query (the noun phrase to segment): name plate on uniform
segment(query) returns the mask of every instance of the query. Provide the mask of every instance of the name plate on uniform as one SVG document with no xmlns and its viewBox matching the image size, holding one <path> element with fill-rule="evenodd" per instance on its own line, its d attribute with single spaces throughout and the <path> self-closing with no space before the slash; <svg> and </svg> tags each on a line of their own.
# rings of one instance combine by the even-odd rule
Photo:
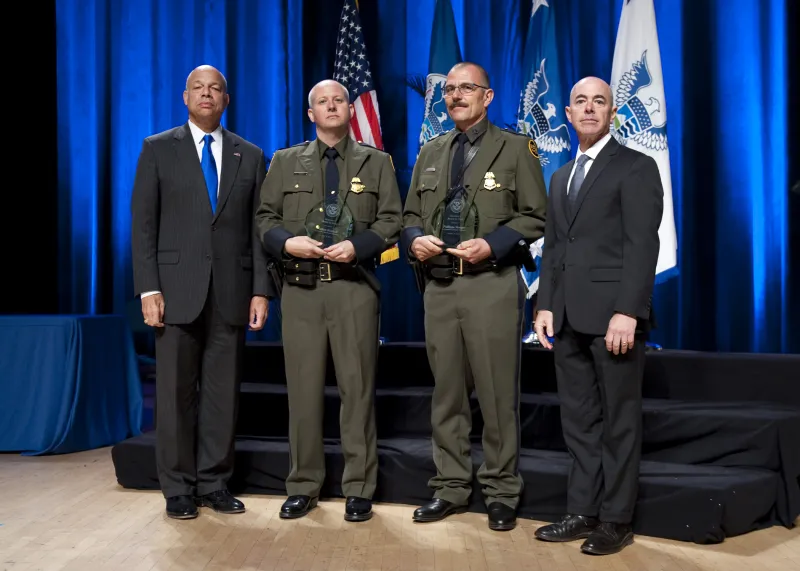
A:
<svg viewBox="0 0 800 571">
<path fill-rule="evenodd" d="M 305 228 L 308 236 L 317 241 L 321 242 L 325 245 L 331 245 L 345 240 L 353 234 L 353 217 L 351 209 L 338 197 L 335 201 L 319 202 L 308 214 L 305 221 Z"/>
<path fill-rule="evenodd" d="M 439 204 L 434 211 L 431 218 L 431 233 L 441 239 L 447 248 L 455 247 L 461 242 L 475 238 L 478 232 L 479 218 L 477 208 L 474 203 L 467 208 L 467 193 L 463 189 L 456 192 L 451 200 L 446 199 Z"/>
</svg>

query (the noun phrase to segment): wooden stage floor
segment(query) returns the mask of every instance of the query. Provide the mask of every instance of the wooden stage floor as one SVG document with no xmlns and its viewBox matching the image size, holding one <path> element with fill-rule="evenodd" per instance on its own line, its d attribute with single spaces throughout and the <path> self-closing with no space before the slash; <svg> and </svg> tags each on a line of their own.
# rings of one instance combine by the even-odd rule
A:
<svg viewBox="0 0 800 571">
<path fill-rule="evenodd" d="M 520 520 L 517 528 L 508 534 L 489 531 L 484 516 L 472 513 L 453 516 L 444 522 L 422 525 L 411 522 L 412 506 L 376 505 L 372 521 L 353 524 L 342 521 L 344 501 L 324 502 L 306 518 L 286 522 L 277 516 L 283 497 L 241 496 L 249 511 L 243 515 L 221 516 L 203 508 L 197 520 L 173 521 L 164 515 L 164 501 L 160 493 L 125 490 L 117 485 L 109 448 L 68 455 L 45 457 L 24 457 L 14 454 L 0 454 L 0 571 L 124 571 L 331 570 L 461 571 L 498 570 L 572 571 L 595 570 L 620 571 L 800 571 L 800 526 L 791 530 L 775 527 L 726 540 L 723 544 L 706 546 L 638 536 L 634 545 L 615 556 L 593 557 L 580 554 L 579 543 L 545 544 L 534 539 L 533 533 L 543 522 Z"/>
</svg>

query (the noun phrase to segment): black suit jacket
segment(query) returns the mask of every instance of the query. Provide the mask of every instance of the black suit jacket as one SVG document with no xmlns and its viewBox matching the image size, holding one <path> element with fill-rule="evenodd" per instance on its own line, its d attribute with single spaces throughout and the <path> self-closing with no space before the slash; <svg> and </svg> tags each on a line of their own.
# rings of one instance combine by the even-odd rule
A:
<svg viewBox="0 0 800 571">
<path fill-rule="evenodd" d="M 640 329 L 648 329 L 651 324 L 651 299 L 659 250 L 658 230 L 662 219 L 663 191 L 656 161 L 642 153 L 622 146 L 612 137 L 593 162 L 582 185 L 571 218 L 567 204 L 567 185 L 574 161 L 568 163 L 554 173 L 550 184 L 537 309 L 553 311 L 555 332 L 561 331 L 566 311 L 571 326 L 578 332 L 594 335 L 605 335 L 611 318 L 616 311 L 637 317 Z"/>
<path fill-rule="evenodd" d="M 196 320 L 205 305 L 212 276 L 217 303 L 224 318 L 231 326 L 248 324 L 250 299 L 255 295 L 273 296 L 274 290 L 267 271 L 266 258 L 254 225 L 254 215 L 259 199 L 259 190 L 265 175 L 265 158 L 261 149 L 223 128 L 221 174 L 216 212 L 212 213 L 203 173 L 188 123 L 144 139 L 138 162 L 132 197 L 132 253 L 135 294 L 156 290 L 163 292 L 165 303 L 164 323 L 186 324 Z"/>
</svg>

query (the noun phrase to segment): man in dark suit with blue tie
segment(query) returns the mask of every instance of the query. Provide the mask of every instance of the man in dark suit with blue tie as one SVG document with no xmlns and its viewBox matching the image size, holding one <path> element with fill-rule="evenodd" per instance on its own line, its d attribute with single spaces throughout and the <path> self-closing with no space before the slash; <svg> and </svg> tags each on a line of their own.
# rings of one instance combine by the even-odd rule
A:
<svg viewBox="0 0 800 571">
<path fill-rule="evenodd" d="M 275 293 L 267 271 L 266 257 L 254 227 L 254 214 L 266 168 L 262 150 L 219 125 L 230 100 L 224 75 L 211 66 L 199 66 L 189 75 L 183 97 L 190 117 L 186 124 L 146 138 L 140 152 L 132 197 L 132 248 L 134 289 L 141 297 L 144 322 L 156 329 L 157 462 L 159 478 L 168 516 L 185 520 L 198 516 L 197 506 L 208 506 L 220 513 L 241 513 L 246 508 L 228 492 L 227 484 L 233 470 L 235 422 L 245 331 L 262 329 L 267 318 L 268 299 Z"/>
<path fill-rule="evenodd" d="M 567 116 L 576 131 L 580 145 L 576 158 L 555 172 L 550 185 L 537 314 L 534 327 L 541 342 L 548 350 L 553 347 L 564 437 L 573 459 L 569 477 L 567 514 L 560 522 L 538 529 L 535 537 L 547 541 L 569 541 L 583 538 L 582 552 L 599 555 L 616 553 L 634 540 L 631 525 L 637 496 L 642 425 L 641 392 L 645 355 L 643 338 L 652 325 L 651 298 L 659 249 L 658 231 L 663 211 L 663 190 L 657 164 L 651 157 L 619 144 L 609 132 L 616 112 L 610 87 L 601 79 L 590 77 L 577 82 L 571 93 Z"/>
</svg>

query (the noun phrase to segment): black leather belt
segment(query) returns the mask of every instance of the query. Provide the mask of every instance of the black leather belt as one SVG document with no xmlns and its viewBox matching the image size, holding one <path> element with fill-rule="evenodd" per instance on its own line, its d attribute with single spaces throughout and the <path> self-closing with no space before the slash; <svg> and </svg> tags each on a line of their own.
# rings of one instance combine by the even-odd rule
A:
<svg viewBox="0 0 800 571">
<path fill-rule="evenodd" d="M 450 254 L 442 254 L 428 259 L 424 264 L 426 274 L 430 279 L 442 281 L 447 281 L 466 275 L 474 275 L 490 271 L 496 271 L 500 269 L 497 264 L 489 260 L 485 260 L 476 264 L 472 264 Z"/>
<path fill-rule="evenodd" d="M 300 286 L 311 287 L 316 285 L 317 281 L 330 282 L 341 279 L 360 280 L 361 276 L 356 267 L 343 263 L 304 259 L 295 259 L 284 262 L 284 270 L 286 283 Z"/>
</svg>

